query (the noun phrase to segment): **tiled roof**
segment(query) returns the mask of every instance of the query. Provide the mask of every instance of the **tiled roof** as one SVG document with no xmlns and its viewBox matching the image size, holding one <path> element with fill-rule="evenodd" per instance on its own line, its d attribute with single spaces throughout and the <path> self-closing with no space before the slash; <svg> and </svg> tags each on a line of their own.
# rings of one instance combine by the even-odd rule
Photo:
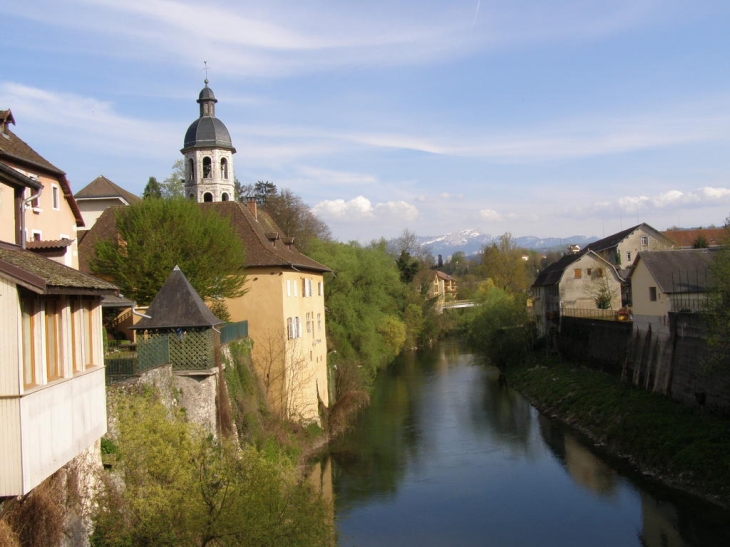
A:
<svg viewBox="0 0 730 547">
<path fill-rule="evenodd" d="M 42 294 L 115 294 L 119 291 L 116 286 L 63 265 L 11 244 L 0 242 L 0 274 L 29 289 Z"/>
<path fill-rule="evenodd" d="M 35 190 L 41 189 L 44 186 L 39 182 L 24 175 L 12 167 L 0 161 L 0 181 L 15 186 L 19 186 L 31 188 Z"/>
<path fill-rule="evenodd" d="M 436 273 L 437 277 L 447 281 L 454 281 L 455 279 L 451 276 L 443 272 L 437 270 Z"/>
<path fill-rule="evenodd" d="M 8 138 L 0 138 L 0 156 L 7 156 L 35 166 L 54 174 L 59 175 L 65 175 L 64 172 L 56 167 L 40 155 L 8 128 L 6 128 L 6 134 Z"/>
<path fill-rule="evenodd" d="M 723 245 L 728 241 L 728 230 L 725 228 L 707 228 L 705 229 L 669 230 L 661 232 L 661 233 L 675 242 L 680 247 L 688 248 L 692 247 L 697 238 L 702 235 L 710 246 Z"/>
<path fill-rule="evenodd" d="M 224 202 L 206 203 L 200 204 L 203 208 L 213 210 L 230 219 L 232 226 L 243 242 L 246 250 L 246 267 L 273 266 L 288 267 L 319 272 L 328 272 L 332 270 L 301 253 L 293 244 L 287 244 L 284 240 L 285 236 L 267 213 L 259 210 L 255 218 L 247 206 L 237 202 Z"/>
<path fill-rule="evenodd" d="M 539 274 L 532 286 L 548 286 L 558 284 L 566 268 L 571 264 L 580 258 L 581 258 L 582 254 L 576 253 L 574 254 L 567 254 L 554 263 L 549 265 L 541 272 Z"/>
<path fill-rule="evenodd" d="M 680 292 L 705 292 L 712 286 L 712 276 L 709 268 L 717 250 L 705 249 L 686 249 L 684 250 L 650 251 L 640 252 L 636 262 L 633 266 L 632 273 L 636 268 L 639 262 L 643 262 L 654 278 L 664 294 Z"/>
<path fill-rule="evenodd" d="M 259 267 L 274 266 L 320 272 L 330 272 L 329 268 L 308 257 L 296 249 L 295 245 L 287 245 L 283 240 L 284 236 L 268 214 L 259 210 L 256 219 L 245 205 L 235 202 L 204 203 L 199 205 L 204 209 L 212 210 L 230 219 L 233 229 L 243 242 L 246 252 L 246 267 Z M 104 211 L 92 228 L 82 239 L 79 244 L 79 266 L 81 271 L 90 272 L 89 261 L 94 252 L 94 247 L 98 241 L 116 239 L 117 235 L 116 219 L 115 214 L 123 207 L 110 207 Z"/>
<path fill-rule="evenodd" d="M 31 241 L 26 242 L 26 248 L 29 250 L 37 250 L 56 249 L 65 248 L 69 246 L 73 243 L 73 240 L 64 238 L 59 240 L 53 240 Z"/>
<path fill-rule="evenodd" d="M 617 247 L 620 242 L 643 225 L 645 225 L 642 223 L 599 240 L 591 243 L 586 246 L 583 251 L 591 250 L 595 252 L 600 252 L 609 249 Z"/>
<path fill-rule="evenodd" d="M 100 175 L 85 187 L 75 194 L 76 200 L 110 198 L 120 197 L 125 201 L 130 204 L 141 201 L 141 198 L 122 188 L 104 176 Z"/>
<path fill-rule="evenodd" d="M 163 329 L 201 327 L 210 327 L 224 323 L 211 312 L 180 269 L 176 266 L 167 279 L 146 312 L 149 317 L 144 317 L 132 328 L 141 330 L 152 329 Z"/>
<path fill-rule="evenodd" d="M 62 189 L 64 197 L 67 201 L 74 215 L 78 227 L 83 227 L 84 223 L 83 218 L 71 190 L 70 184 L 64 172 L 56 167 L 41 156 L 26 143 L 6 127 L 5 132 L 0 138 L 0 159 L 10 164 L 16 163 L 23 167 L 35 168 L 57 179 Z"/>
</svg>

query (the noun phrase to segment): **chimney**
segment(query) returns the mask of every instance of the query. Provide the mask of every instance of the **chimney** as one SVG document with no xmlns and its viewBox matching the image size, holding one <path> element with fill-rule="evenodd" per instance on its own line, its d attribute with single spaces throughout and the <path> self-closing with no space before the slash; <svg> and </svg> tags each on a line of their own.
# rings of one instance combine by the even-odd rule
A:
<svg viewBox="0 0 730 547">
<path fill-rule="evenodd" d="M 256 220 L 257 220 L 257 203 L 256 199 L 248 199 L 246 203 L 246 205 Z"/>
<path fill-rule="evenodd" d="M 0 110 L 0 133 L 7 136 L 7 132 L 8 128 L 7 125 L 11 123 L 15 124 L 15 121 L 11 111 L 9 110 Z"/>
</svg>

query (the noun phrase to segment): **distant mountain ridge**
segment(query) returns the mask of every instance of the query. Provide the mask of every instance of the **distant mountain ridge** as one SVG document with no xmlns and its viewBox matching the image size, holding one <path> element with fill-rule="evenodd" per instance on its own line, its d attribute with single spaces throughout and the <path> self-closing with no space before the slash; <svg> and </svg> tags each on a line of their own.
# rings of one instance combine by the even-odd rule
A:
<svg viewBox="0 0 730 547">
<path fill-rule="evenodd" d="M 468 256 L 479 252 L 485 245 L 489 245 L 498 240 L 498 236 L 493 236 L 476 229 L 467 229 L 438 236 L 419 236 L 418 241 L 420 245 L 428 248 L 433 256 L 441 255 L 445 260 L 457 251 L 462 251 Z M 562 250 L 569 244 L 576 244 L 583 247 L 599 239 L 594 236 L 575 235 L 567 238 L 541 238 L 533 236 L 515 237 L 514 242 L 517 247 L 540 251 Z"/>
</svg>

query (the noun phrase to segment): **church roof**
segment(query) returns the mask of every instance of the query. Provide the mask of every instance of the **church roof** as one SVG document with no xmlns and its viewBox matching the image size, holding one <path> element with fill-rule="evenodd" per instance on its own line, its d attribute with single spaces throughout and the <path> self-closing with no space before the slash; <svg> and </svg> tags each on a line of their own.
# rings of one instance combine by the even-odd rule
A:
<svg viewBox="0 0 730 547">
<path fill-rule="evenodd" d="M 224 323 L 212 313 L 192 286 L 179 267 L 175 266 L 155 298 L 150 305 L 146 313 L 150 317 L 143 317 L 136 325 L 130 328 L 141 330 L 152 329 L 164 329 L 210 327 Z"/>
<path fill-rule="evenodd" d="M 193 148 L 204 148 L 213 147 L 230 149 L 234 151 L 230 135 L 224 123 L 216 117 L 208 116 L 203 116 L 192 123 L 189 127 L 185 135 L 184 144 L 184 149 Z"/>
<path fill-rule="evenodd" d="M 76 200 L 111 198 L 120 198 L 124 201 L 129 204 L 141 201 L 141 198 L 122 188 L 101 174 L 85 187 L 75 194 Z"/>
<path fill-rule="evenodd" d="M 215 103 L 218 102 L 212 90 L 208 86 L 208 81 L 206 78 L 205 86 L 201 91 L 197 101 L 200 105 L 200 117 L 190 125 L 185 135 L 184 142 L 183 151 L 192 148 L 222 148 L 230 150 L 235 153 L 236 151 L 232 144 L 230 135 L 224 123 L 215 116 Z"/>
</svg>

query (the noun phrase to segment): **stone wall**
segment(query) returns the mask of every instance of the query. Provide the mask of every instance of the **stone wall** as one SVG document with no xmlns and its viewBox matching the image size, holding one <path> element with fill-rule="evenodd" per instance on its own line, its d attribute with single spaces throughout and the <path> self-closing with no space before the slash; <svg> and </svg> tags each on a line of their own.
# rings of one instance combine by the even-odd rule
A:
<svg viewBox="0 0 730 547">
<path fill-rule="evenodd" d="M 562 356 L 570 360 L 621 378 L 648 391 L 663 394 L 685 404 L 702 406 L 714 412 L 730 413 L 730 363 L 714 362 L 706 338 L 707 326 L 705 318 L 701 314 L 683 313 L 670 313 L 670 334 L 652 332 L 651 328 L 644 330 L 633 329 L 631 322 L 601 321 L 570 317 L 562 317 L 559 338 L 559 348 Z"/>
<path fill-rule="evenodd" d="M 583 363 L 591 368 L 615 375 L 620 375 L 626 357 L 628 344 L 630 339 L 632 326 L 631 322 L 606 321 L 564 316 L 561 320 L 559 339 L 559 350 L 562 355 L 570 360 Z"/>
</svg>

